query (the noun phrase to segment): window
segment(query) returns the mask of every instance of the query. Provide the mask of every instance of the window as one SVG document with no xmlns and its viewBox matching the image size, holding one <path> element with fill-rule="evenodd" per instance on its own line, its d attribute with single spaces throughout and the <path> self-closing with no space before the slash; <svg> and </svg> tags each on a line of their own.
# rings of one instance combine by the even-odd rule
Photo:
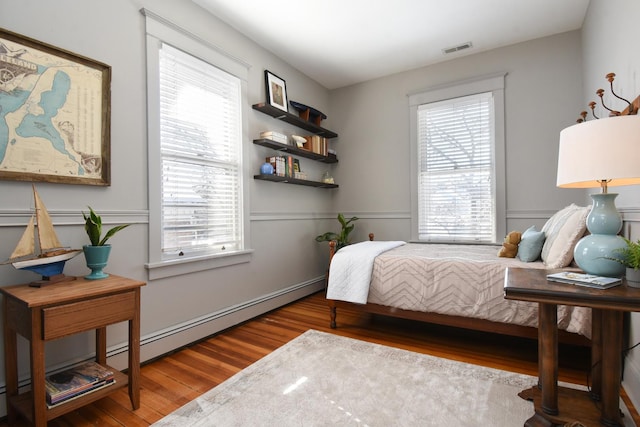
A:
<svg viewBox="0 0 640 427">
<path fill-rule="evenodd" d="M 415 212 L 412 208 L 413 236 L 418 241 L 479 242 L 496 242 L 496 236 L 503 234 L 504 214 L 504 152 L 500 127 L 503 121 L 502 117 L 498 118 L 498 113 L 502 114 L 502 89 L 483 92 L 477 91 L 487 85 L 474 83 L 472 88 L 467 84 L 457 90 L 439 90 L 412 96 L 412 125 L 416 128 L 412 131 L 416 162 L 412 189 L 415 202 Z M 472 89 L 470 95 L 466 93 L 468 89 Z"/>
<path fill-rule="evenodd" d="M 241 121 L 240 80 L 199 59 L 163 43 L 160 50 L 160 139 L 162 170 L 162 254 L 165 259 L 177 256 L 235 251 L 242 248 L 242 223 L 241 200 L 238 190 L 241 178 Z"/>
<path fill-rule="evenodd" d="M 163 277 L 248 261 L 246 246 L 246 196 L 243 192 L 242 171 L 242 159 L 244 86 L 247 70 L 243 66 L 200 39 L 143 10 L 147 20 L 147 55 L 149 130 L 149 259 L 150 278 Z"/>
</svg>

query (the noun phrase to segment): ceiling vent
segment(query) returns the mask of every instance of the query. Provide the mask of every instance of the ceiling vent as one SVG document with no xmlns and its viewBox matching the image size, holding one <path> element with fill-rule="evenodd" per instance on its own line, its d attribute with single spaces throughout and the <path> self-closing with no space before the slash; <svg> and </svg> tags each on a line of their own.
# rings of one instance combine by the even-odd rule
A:
<svg viewBox="0 0 640 427">
<path fill-rule="evenodd" d="M 460 45 L 454 47 L 446 48 L 442 50 L 443 54 L 449 54 L 453 53 L 473 47 L 471 42 L 467 42 Z"/>
</svg>

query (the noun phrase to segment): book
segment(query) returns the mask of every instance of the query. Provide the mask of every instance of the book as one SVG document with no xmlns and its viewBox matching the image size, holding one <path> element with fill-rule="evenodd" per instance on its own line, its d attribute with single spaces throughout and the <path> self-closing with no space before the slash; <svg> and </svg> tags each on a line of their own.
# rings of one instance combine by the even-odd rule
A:
<svg viewBox="0 0 640 427">
<path fill-rule="evenodd" d="M 52 408 L 78 398 L 85 395 L 99 390 L 109 386 L 115 383 L 115 379 L 109 381 L 101 382 L 97 383 L 90 388 L 86 390 L 84 390 L 60 400 L 58 400 L 54 403 L 47 402 L 46 404 L 48 408 Z"/>
<path fill-rule="evenodd" d="M 46 402 L 51 405 L 62 402 L 81 394 L 85 393 L 103 385 L 107 385 L 114 382 L 114 372 L 95 362 L 90 361 L 61 372 L 52 374 L 45 378 Z"/>
<path fill-rule="evenodd" d="M 279 132 L 271 131 L 265 131 L 260 133 L 260 137 L 266 139 L 267 139 L 278 142 L 284 144 L 288 144 L 288 139 L 286 135 Z"/>
<path fill-rule="evenodd" d="M 606 289 L 620 285 L 623 281 L 619 278 L 616 278 L 600 276 L 574 272 L 560 272 L 547 275 L 547 280 L 552 281 L 577 285 L 601 289 Z"/>
</svg>

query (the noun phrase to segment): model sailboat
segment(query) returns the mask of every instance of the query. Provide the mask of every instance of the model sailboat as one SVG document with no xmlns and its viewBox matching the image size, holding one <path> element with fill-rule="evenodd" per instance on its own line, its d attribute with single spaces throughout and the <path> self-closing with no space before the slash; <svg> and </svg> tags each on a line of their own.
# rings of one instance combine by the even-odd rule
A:
<svg viewBox="0 0 640 427">
<path fill-rule="evenodd" d="M 33 271 L 43 276 L 43 280 L 55 281 L 63 277 L 63 271 L 66 261 L 79 254 L 82 250 L 63 248 L 56 234 L 49 213 L 33 185 L 35 212 L 30 219 L 26 229 L 16 247 L 6 263 L 10 263 L 17 269 Z M 36 248 L 36 234 L 38 243 L 38 248 Z"/>
</svg>

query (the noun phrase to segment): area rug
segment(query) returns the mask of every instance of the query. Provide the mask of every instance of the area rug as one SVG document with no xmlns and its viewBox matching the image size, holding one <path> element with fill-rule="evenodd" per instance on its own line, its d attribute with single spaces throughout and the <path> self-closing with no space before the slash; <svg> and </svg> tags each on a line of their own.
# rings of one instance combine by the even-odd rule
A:
<svg viewBox="0 0 640 427">
<path fill-rule="evenodd" d="M 159 421 L 152 426 L 311 426 L 443 426 L 476 427 L 481 426 L 504 427 L 522 426 L 533 414 L 533 404 L 518 397 L 517 393 L 538 383 L 535 377 L 453 361 L 321 332 L 310 330 Z"/>
</svg>

